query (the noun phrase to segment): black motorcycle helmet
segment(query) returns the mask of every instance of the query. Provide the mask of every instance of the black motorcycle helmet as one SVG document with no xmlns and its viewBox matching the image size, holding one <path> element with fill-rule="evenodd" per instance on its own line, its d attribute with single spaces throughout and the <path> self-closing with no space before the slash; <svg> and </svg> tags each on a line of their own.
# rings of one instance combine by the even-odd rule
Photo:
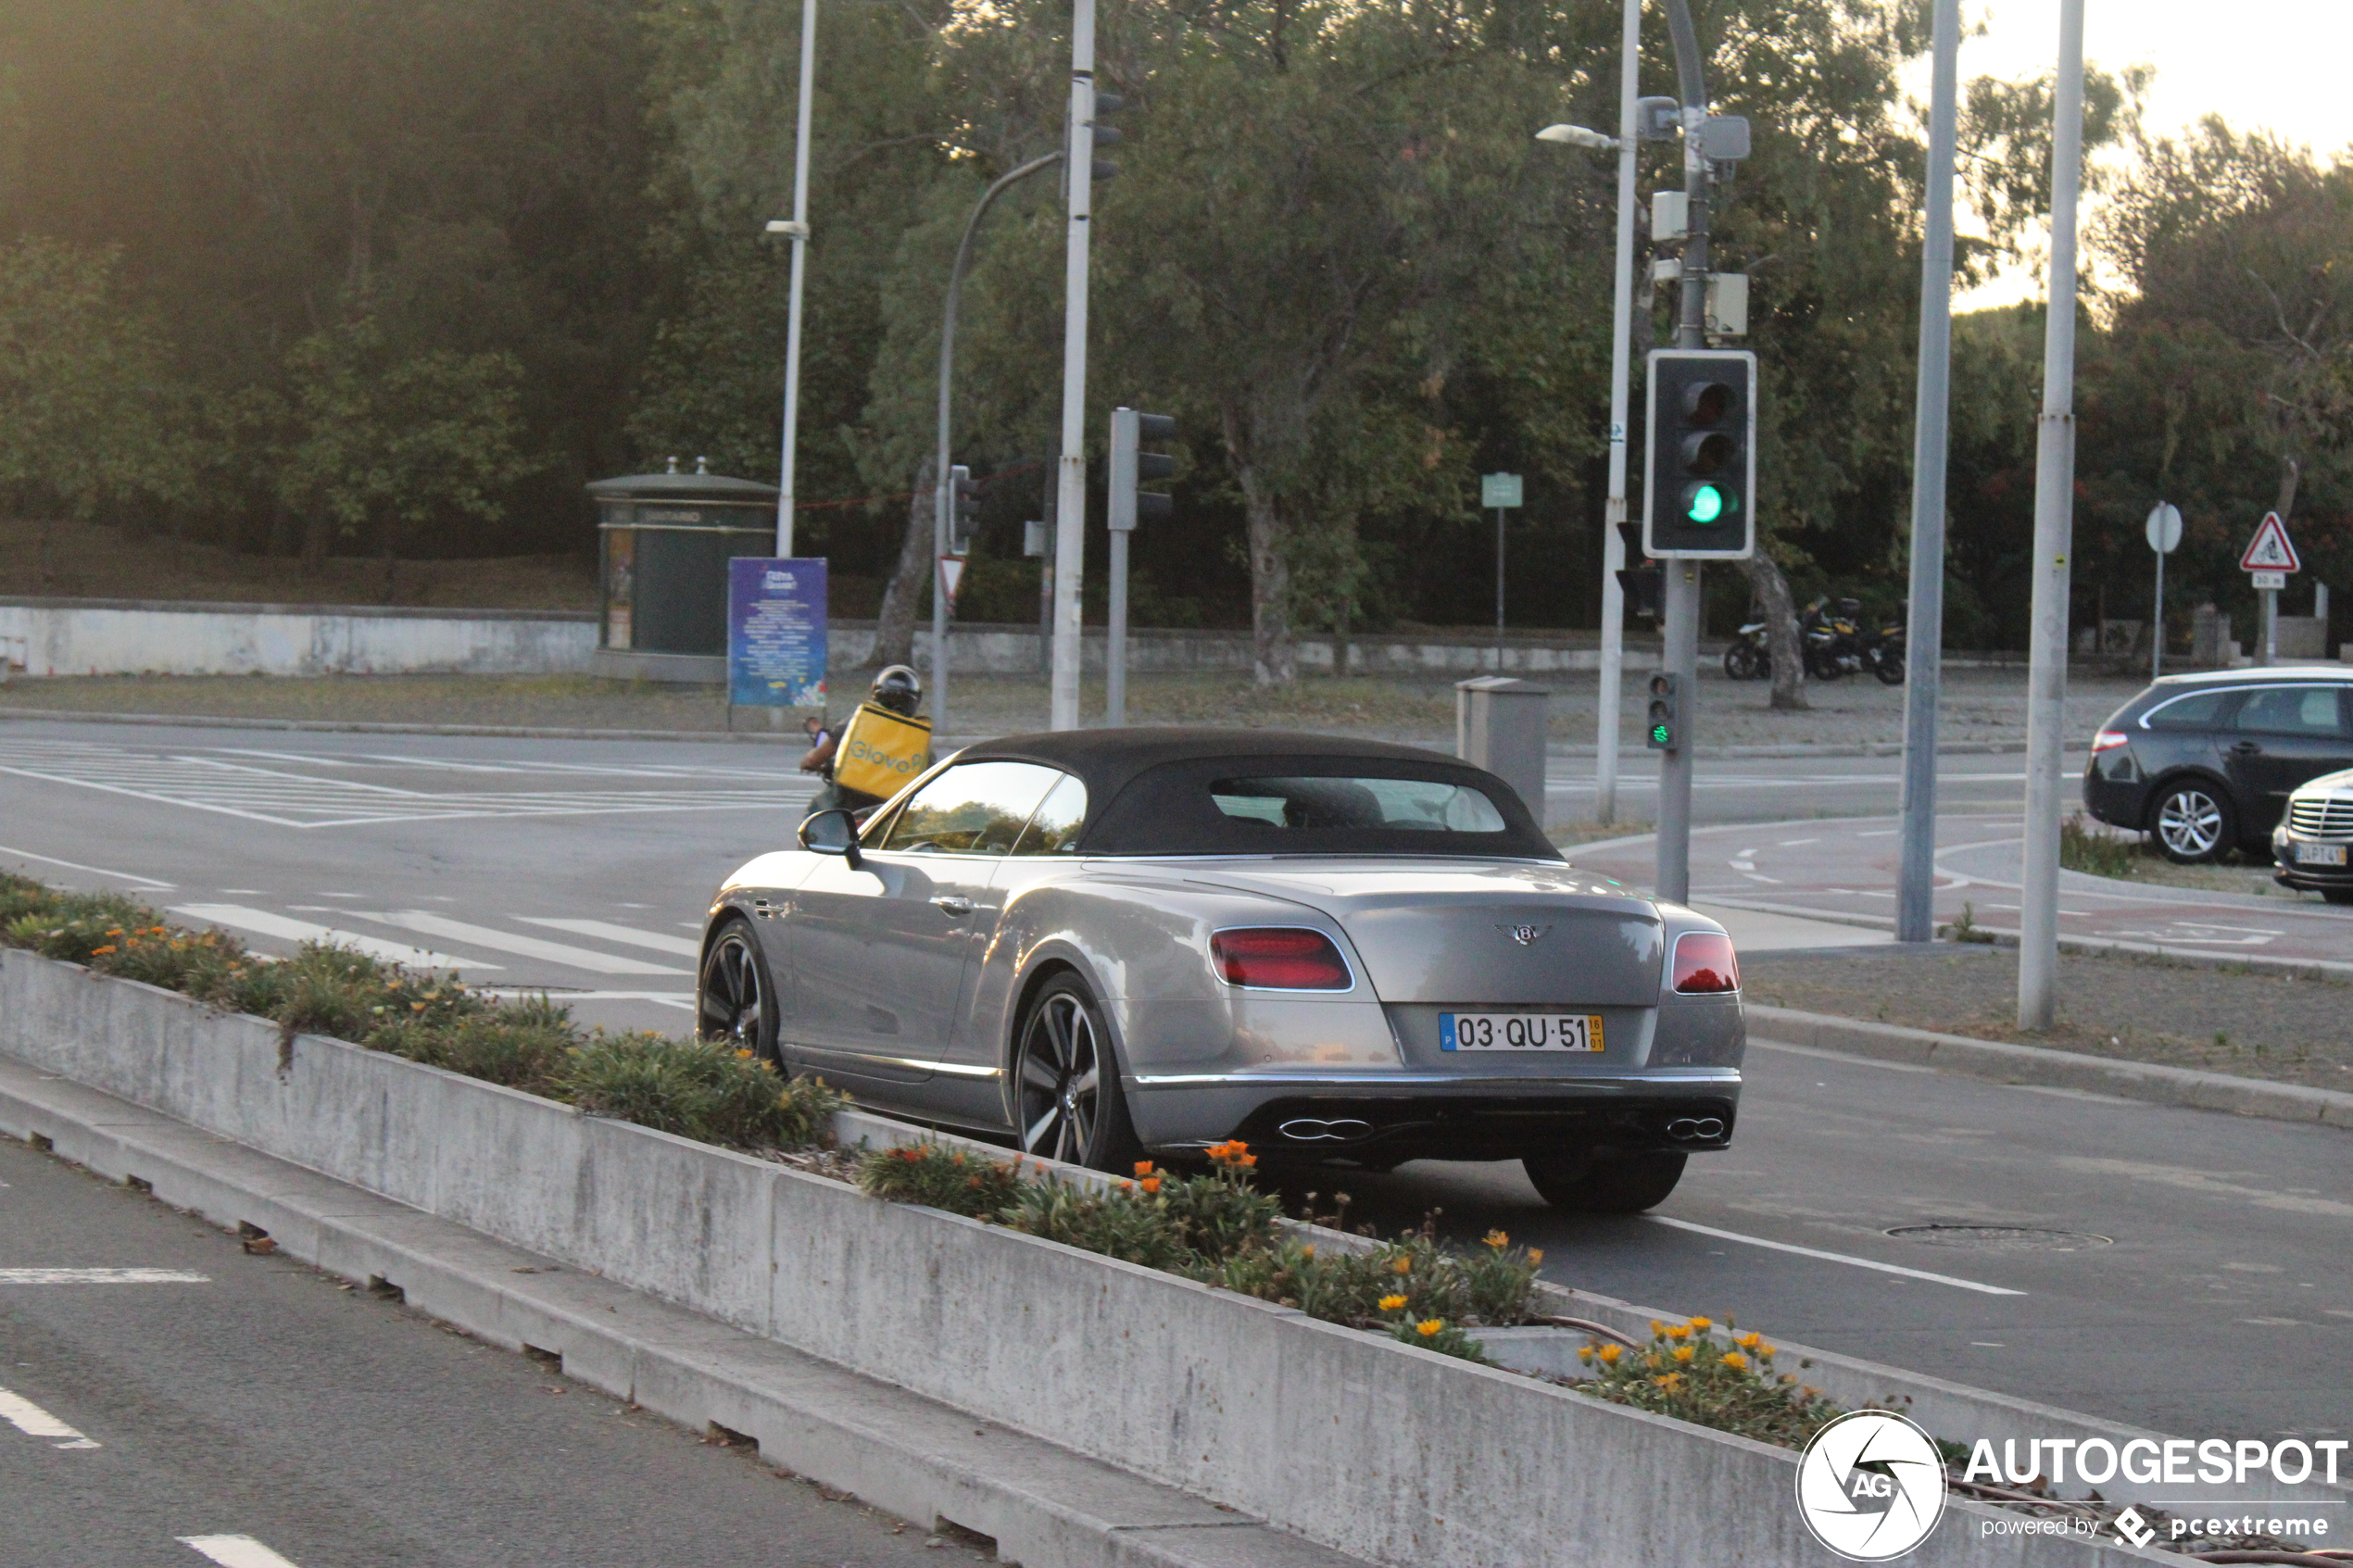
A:
<svg viewBox="0 0 2353 1568">
<path fill-rule="evenodd" d="M 875 678 L 870 692 L 870 700 L 876 706 L 908 718 L 915 717 L 921 703 L 923 692 L 920 681 L 913 670 L 904 665 L 892 665 L 884 670 Z"/>
</svg>

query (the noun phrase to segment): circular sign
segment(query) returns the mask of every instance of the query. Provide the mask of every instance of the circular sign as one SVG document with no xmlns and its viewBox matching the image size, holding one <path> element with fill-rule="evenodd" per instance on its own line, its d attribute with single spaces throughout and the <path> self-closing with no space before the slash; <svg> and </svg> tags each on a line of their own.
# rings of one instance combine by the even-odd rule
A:
<svg viewBox="0 0 2353 1568">
<path fill-rule="evenodd" d="M 2145 534 L 2151 548 L 2160 554 L 2170 554 L 2177 547 L 2182 538 L 2183 521 L 2179 508 L 2169 502 L 2160 502 L 2148 515 L 2145 525 Z"/>
<path fill-rule="evenodd" d="M 1797 1474 L 1797 1502 L 1807 1528 L 1823 1546 L 1841 1558 L 1858 1562 L 1883 1562 L 1912 1551 L 1932 1532 L 1945 1505 L 1946 1477 L 1943 1460 L 1929 1435 L 1906 1418 L 1883 1411 L 1863 1410 L 1838 1418 L 1818 1430 L 1804 1449 Z"/>
</svg>

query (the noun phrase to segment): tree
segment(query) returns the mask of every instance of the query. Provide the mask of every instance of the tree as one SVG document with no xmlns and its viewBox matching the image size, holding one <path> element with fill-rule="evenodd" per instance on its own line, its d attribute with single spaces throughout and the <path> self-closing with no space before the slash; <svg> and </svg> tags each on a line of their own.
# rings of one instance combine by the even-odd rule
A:
<svg viewBox="0 0 2353 1568">
<path fill-rule="evenodd" d="M 493 523 L 502 516 L 508 489 L 532 466 L 518 453 L 521 365 L 506 354 L 461 355 L 440 349 L 406 357 L 392 354 L 373 320 L 363 317 L 298 343 L 287 356 L 291 382 L 290 431 L 277 478 L 281 495 L 307 521 L 303 556 L 315 567 L 333 539 L 360 542 L 371 532 L 389 571 L 405 533 L 436 519 L 461 518 Z"/>
</svg>

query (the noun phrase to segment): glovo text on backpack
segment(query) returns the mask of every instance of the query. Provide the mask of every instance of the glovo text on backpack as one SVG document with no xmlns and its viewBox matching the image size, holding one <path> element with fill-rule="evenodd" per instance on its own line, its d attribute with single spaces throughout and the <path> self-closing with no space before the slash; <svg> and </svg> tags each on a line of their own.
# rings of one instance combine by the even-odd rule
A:
<svg viewBox="0 0 2353 1568">
<path fill-rule="evenodd" d="M 927 720 L 905 717 L 869 702 L 858 707 L 842 735 L 834 759 L 834 780 L 843 788 L 887 799 L 929 765 L 931 729 Z"/>
</svg>

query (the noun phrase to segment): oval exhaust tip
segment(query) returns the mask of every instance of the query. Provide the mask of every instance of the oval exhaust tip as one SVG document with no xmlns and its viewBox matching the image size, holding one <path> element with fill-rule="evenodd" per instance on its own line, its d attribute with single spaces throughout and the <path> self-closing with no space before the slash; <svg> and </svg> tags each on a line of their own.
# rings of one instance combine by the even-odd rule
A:
<svg viewBox="0 0 2353 1568">
<path fill-rule="evenodd" d="M 1329 1120 L 1308 1118 L 1296 1118 L 1277 1125 L 1277 1133 L 1285 1138 L 1296 1142 L 1336 1141 L 1353 1141 L 1370 1135 L 1374 1129 L 1369 1123 L 1354 1118 Z"/>
</svg>

